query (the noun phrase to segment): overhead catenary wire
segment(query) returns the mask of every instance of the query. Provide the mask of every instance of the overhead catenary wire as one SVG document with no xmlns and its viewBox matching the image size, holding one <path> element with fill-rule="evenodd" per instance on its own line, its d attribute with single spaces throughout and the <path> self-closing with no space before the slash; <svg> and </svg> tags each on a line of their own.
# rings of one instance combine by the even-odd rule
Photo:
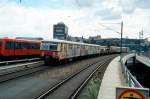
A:
<svg viewBox="0 0 150 99">
<path fill-rule="evenodd" d="M 100 25 L 104 27 L 109 30 L 116 32 L 117 34 L 121 34 L 121 33 L 109 27 L 102 24 L 103 23 L 97 23 Z M 113 24 L 115 24 L 114 22 Z M 117 23 L 116 22 L 116 24 L 117 24 Z"/>
</svg>

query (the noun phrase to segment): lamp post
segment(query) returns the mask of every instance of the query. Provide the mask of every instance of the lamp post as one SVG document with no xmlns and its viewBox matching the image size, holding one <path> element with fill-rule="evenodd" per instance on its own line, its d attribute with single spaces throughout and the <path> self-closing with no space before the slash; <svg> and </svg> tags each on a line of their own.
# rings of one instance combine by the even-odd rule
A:
<svg viewBox="0 0 150 99">
<path fill-rule="evenodd" d="M 128 36 L 126 36 L 126 54 L 127 52 L 127 47 L 128 45 L 127 44 Z"/>
<path fill-rule="evenodd" d="M 102 23 L 99 23 L 99 25 L 103 26 L 103 27 L 107 28 L 108 30 L 111 30 L 119 34 L 121 34 L 121 37 L 120 37 L 120 54 L 122 54 L 122 36 L 123 36 L 123 21 L 121 22 L 121 31 L 120 32 L 116 31 L 115 30 L 102 24 Z M 116 24 L 116 23 L 113 23 L 113 24 Z M 117 23 L 117 24 L 120 24 L 120 23 Z"/>
<path fill-rule="evenodd" d="M 123 20 L 121 23 L 121 39 L 120 50 L 121 55 L 122 53 L 122 41 L 123 29 Z"/>
<path fill-rule="evenodd" d="M 143 30 L 139 32 L 139 54 L 140 56 L 141 48 L 141 41 L 143 38 Z"/>
</svg>

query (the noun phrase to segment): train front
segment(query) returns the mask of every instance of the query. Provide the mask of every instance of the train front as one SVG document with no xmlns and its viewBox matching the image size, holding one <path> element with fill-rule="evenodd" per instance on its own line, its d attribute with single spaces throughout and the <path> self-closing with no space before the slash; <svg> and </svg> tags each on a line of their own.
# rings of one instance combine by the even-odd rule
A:
<svg viewBox="0 0 150 99">
<path fill-rule="evenodd" d="M 58 42 L 46 41 L 42 41 L 41 46 L 40 50 L 41 48 L 41 57 L 44 59 L 45 63 L 45 64 L 49 64 L 58 62 L 60 60 L 59 53 L 60 52 L 59 47 L 59 43 Z"/>
</svg>

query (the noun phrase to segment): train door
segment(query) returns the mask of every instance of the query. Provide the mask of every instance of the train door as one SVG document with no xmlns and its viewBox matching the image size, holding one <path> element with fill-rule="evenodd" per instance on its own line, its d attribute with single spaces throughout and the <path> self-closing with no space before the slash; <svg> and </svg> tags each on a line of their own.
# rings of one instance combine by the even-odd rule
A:
<svg viewBox="0 0 150 99">
<path fill-rule="evenodd" d="M 22 55 L 33 55 L 37 52 L 31 49 L 30 48 L 29 44 L 31 43 L 27 42 L 23 42 L 25 41 L 21 42 L 21 50 L 20 50 L 22 53 Z M 34 47 L 33 46 L 33 48 L 34 48 Z"/>
<path fill-rule="evenodd" d="M 63 51 L 62 51 L 65 58 L 67 57 L 67 44 L 65 43 L 63 43 Z"/>
<path fill-rule="evenodd" d="M 24 54 L 22 48 L 22 43 L 20 42 L 16 42 L 15 45 L 15 55 L 18 56 L 19 54 L 19 56 Z"/>
<path fill-rule="evenodd" d="M 28 52 L 27 56 L 28 55 L 40 55 L 40 43 L 36 42 L 31 42 L 33 43 L 27 42 L 25 43 L 30 47 L 26 48 L 28 47 L 25 47 L 27 45 L 24 45 L 24 47 L 25 48 L 23 48 L 26 53 Z"/>
<path fill-rule="evenodd" d="M 15 42 L 12 40 L 13 41 L 8 41 L 4 42 L 5 47 L 4 45 L 3 55 L 6 56 L 14 56 L 15 54 L 15 49 L 14 51 L 15 46 Z"/>
<path fill-rule="evenodd" d="M 2 48 L 3 44 L 2 46 L 2 40 L 0 40 L 0 56 L 2 56 Z"/>
<path fill-rule="evenodd" d="M 74 47 L 74 55 L 77 57 L 78 56 L 77 51 L 77 44 L 75 44 Z"/>
<path fill-rule="evenodd" d="M 77 44 L 77 56 L 80 56 L 80 46 L 81 45 Z"/>
<path fill-rule="evenodd" d="M 72 44 L 68 44 L 70 43 L 66 44 L 68 45 L 67 55 L 68 59 L 70 57 L 72 57 Z"/>
<path fill-rule="evenodd" d="M 73 56 L 76 57 L 76 45 L 74 43 L 72 48 L 73 50 Z"/>
</svg>

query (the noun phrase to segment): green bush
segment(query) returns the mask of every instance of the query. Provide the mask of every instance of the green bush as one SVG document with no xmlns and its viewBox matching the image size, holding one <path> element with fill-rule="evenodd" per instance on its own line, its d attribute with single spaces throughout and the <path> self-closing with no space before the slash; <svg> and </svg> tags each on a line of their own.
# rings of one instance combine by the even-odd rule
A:
<svg viewBox="0 0 150 99">
<path fill-rule="evenodd" d="M 98 80 L 93 80 L 93 78 L 90 82 L 90 83 L 87 89 L 88 90 L 86 94 L 84 95 L 83 99 L 97 99 L 97 97 L 99 90 L 100 82 L 102 81 Z"/>
</svg>

